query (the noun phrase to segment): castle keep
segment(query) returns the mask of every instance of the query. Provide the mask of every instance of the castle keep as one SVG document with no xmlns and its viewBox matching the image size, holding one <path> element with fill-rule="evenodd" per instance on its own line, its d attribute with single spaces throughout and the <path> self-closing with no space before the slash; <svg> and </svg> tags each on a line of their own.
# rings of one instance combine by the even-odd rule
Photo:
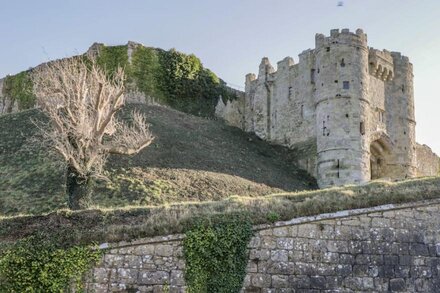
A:
<svg viewBox="0 0 440 293">
<path fill-rule="evenodd" d="M 321 34 L 316 35 L 316 47 L 300 53 L 297 65 L 289 56 L 278 63 L 276 72 L 267 58 L 263 58 L 257 75 L 251 74 L 246 75 L 245 93 L 243 97 L 225 104 L 220 98 L 215 113 L 231 124 L 253 133 L 265 140 L 294 148 L 301 154 L 298 158 L 298 163 L 316 177 L 321 187 L 354 183 L 361 183 L 380 178 L 401 179 L 418 176 L 433 175 L 438 172 L 438 157 L 426 146 L 417 145 L 415 139 L 414 95 L 413 84 L 413 68 L 408 58 L 396 52 L 382 51 L 367 46 L 367 36 L 360 28 L 354 33 L 345 28 L 341 31 L 335 29 L 327 37 Z"/>
</svg>

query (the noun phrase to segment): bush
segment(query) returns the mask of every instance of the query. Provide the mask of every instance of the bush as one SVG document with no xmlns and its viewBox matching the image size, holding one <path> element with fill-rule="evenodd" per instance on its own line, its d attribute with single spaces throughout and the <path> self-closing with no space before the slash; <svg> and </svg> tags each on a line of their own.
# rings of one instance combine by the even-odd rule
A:
<svg viewBox="0 0 440 293">
<path fill-rule="evenodd" d="M 232 293 L 240 291 L 245 275 L 245 270 L 247 263 L 247 247 L 252 235 L 252 224 L 244 217 L 235 216 L 215 222 L 215 224 L 211 224 L 206 222 L 197 224 L 194 228 L 188 231 L 184 240 L 184 255 L 186 263 L 185 277 L 189 292 L 201 293 L 205 292 L 220 293 Z"/>
<path fill-rule="evenodd" d="M 3 252 L 0 259 L 0 290 L 3 292 L 64 292 L 70 287 L 80 291 L 82 286 L 81 282 L 83 274 L 88 270 L 95 261 L 99 260 L 101 256 L 101 252 L 90 247 L 76 246 L 64 248 L 57 245 L 58 241 L 47 239 L 41 236 L 32 236 L 18 242 Z"/>
</svg>

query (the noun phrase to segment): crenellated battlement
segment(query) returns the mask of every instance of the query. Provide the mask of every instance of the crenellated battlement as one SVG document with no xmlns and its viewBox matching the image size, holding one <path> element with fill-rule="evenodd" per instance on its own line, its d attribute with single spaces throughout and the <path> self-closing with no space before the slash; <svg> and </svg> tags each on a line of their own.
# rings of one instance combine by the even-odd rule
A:
<svg viewBox="0 0 440 293">
<path fill-rule="evenodd" d="M 393 58 L 390 52 L 386 50 L 381 51 L 373 48 L 369 48 L 369 71 L 371 75 L 381 80 L 386 81 L 391 81 L 394 77 L 394 65 Z"/>
<path fill-rule="evenodd" d="M 315 44 L 316 50 L 320 50 L 320 49 L 334 45 L 342 44 L 346 45 L 362 47 L 367 47 L 367 34 L 364 33 L 362 29 L 357 29 L 356 32 L 352 32 L 348 29 L 342 29 L 341 31 L 338 29 L 332 29 L 330 32 L 330 36 L 326 36 L 322 34 L 316 34 L 315 39 Z"/>
</svg>

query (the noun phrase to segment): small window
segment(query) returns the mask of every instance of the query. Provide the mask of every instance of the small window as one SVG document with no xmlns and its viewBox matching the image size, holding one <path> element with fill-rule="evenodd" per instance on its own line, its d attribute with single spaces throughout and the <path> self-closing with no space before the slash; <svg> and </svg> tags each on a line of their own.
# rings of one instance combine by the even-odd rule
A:
<svg viewBox="0 0 440 293">
<path fill-rule="evenodd" d="M 326 51 L 329 52 L 330 52 L 330 47 L 326 47 Z"/>
<path fill-rule="evenodd" d="M 360 131 L 361 135 L 364 135 L 365 133 L 365 126 L 364 122 L 360 122 Z"/>
<path fill-rule="evenodd" d="M 289 98 L 292 96 L 293 88 L 290 86 L 288 90 L 288 94 Z"/>
<path fill-rule="evenodd" d="M 337 174 L 337 178 L 340 178 L 340 161 L 341 160 L 337 159 L 337 165 L 336 166 L 338 171 Z"/>
<path fill-rule="evenodd" d="M 349 89 L 350 87 L 349 81 L 343 81 L 343 89 Z"/>
<path fill-rule="evenodd" d="M 333 81 L 336 83 L 338 83 L 338 80 Z"/>
<path fill-rule="evenodd" d="M 343 57 L 340 64 L 341 67 L 345 67 L 345 61 Z"/>
<path fill-rule="evenodd" d="M 314 84 L 315 84 L 315 69 L 311 69 L 311 83 Z"/>
<path fill-rule="evenodd" d="M 301 112 L 300 110 L 301 119 L 305 118 L 304 117 L 304 105 L 301 105 Z"/>
<path fill-rule="evenodd" d="M 405 91 L 405 86 L 403 84 L 401 87 L 402 93 L 406 92 Z"/>
</svg>

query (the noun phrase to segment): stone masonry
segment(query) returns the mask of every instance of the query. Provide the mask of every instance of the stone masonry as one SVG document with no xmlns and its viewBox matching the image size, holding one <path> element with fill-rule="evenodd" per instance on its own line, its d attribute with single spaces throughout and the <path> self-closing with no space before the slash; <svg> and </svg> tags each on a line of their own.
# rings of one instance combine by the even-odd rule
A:
<svg viewBox="0 0 440 293">
<path fill-rule="evenodd" d="M 416 168 L 426 163 L 425 156 L 417 157 L 415 134 L 413 67 L 408 58 L 399 53 L 375 49 L 367 46 L 367 36 L 360 28 L 353 33 L 346 29 L 341 30 L 335 29 L 327 37 L 318 33 L 315 38 L 315 49 L 306 50 L 299 55 L 299 63 L 295 64 L 290 56 L 278 62 L 276 71 L 267 58 L 262 58 L 258 74 L 246 74 L 245 97 L 225 104 L 219 99 L 216 114 L 232 125 L 253 133 L 265 140 L 294 148 L 314 141 L 316 151 L 310 152 L 298 160 L 299 165 L 316 177 L 320 187 L 366 182 L 377 178 L 396 179 L 430 175 L 424 173 L 424 169 Z M 437 162 L 435 173 L 440 169 Z"/>
<path fill-rule="evenodd" d="M 295 219 L 290 221 L 255 227 L 256 231 L 249 245 L 249 259 L 242 292 L 254 293 L 261 292 L 400 292 L 440 292 L 440 200 L 395 206 L 389 205 Z M 111 245 L 102 260 L 92 271 L 89 277 L 88 292 L 185 292 L 184 273 L 185 265 L 182 250 L 183 234 L 137 240 L 131 243 L 120 243 Z"/>
</svg>

